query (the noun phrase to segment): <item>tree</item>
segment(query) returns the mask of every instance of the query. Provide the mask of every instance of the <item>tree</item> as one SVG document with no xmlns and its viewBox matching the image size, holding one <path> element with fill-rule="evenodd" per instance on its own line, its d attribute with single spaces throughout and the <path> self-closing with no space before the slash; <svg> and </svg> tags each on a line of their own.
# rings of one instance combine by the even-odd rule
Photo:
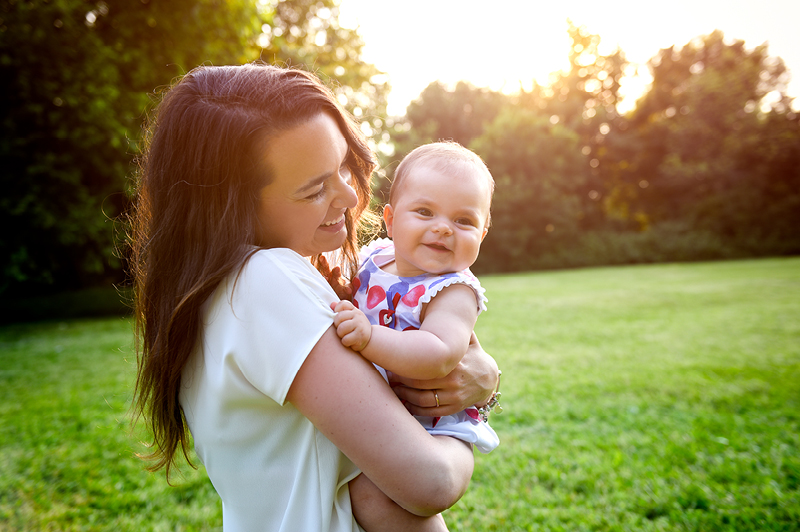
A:
<svg viewBox="0 0 800 532">
<path fill-rule="evenodd" d="M 355 117 L 361 120 L 362 129 L 375 143 L 386 141 L 385 130 L 387 99 L 390 89 L 387 76 L 373 65 L 363 61 L 361 55 L 364 44 L 360 35 L 356 31 L 340 26 L 338 2 L 333 0 L 310 0 L 278 1 L 272 0 L 262 15 L 264 21 L 263 32 L 256 41 L 261 46 L 260 57 L 264 61 L 289 65 L 306 65 L 322 78 L 332 85 L 340 100 Z"/>
<path fill-rule="evenodd" d="M 775 198 L 774 184 L 782 183 L 778 188 L 789 194 L 783 200 L 799 195 L 791 192 L 791 183 L 797 183 L 797 171 L 786 163 L 796 157 L 798 137 L 797 122 L 785 92 L 787 76 L 782 60 L 769 56 L 766 44 L 748 50 L 743 41 L 728 41 L 719 30 L 697 39 L 680 48 L 672 47 L 660 51 L 649 63 L 653 76 L 652 86 L 639 102 L 631 118 L 626 145 L 637 148 L 626 156 L 628 164 L 619 174 L 618 189 L 627 191 L 620 195 L 637 211 L 645 214 L 648 223 L 677 222 L 692 230 L 708 230 L 738 247 L 758 246 L 755 241 L 764 240 L 770 232 L 785 222 L 773 219 L 766 223 L 763 216 Z M 777 101 L 768 109 L 765 96 L 770 93 L 779 95 Z M 779 155 L 776 146 L 784 146 Z"/>
<path fill-rule="evenodd" d="M 452 89 L 440 82 L 433 82 L 427 86 L 417 98 L 408 105 L 404 119 L 393 120 L 390 125 L 391 136 L 394 152 L 392 159 L 398 161 L 415 148 L 423 144 L 444 140 L 454 141 L 466 146 L 483 133 L 484 129 L 494 120 L 504 106 L 509 104 L 510 100 L 508 96 L 483 88 L 477 88 L 466 82 L 458 82 Z M 379 184 L 378 196 L 384 200 L 388 200 L 389 181 L 384 181 Z M 395 165 L 388 165 L 389 173 L 387 177 L 391 177 Z"/>
<path fill-rule="evenodd" d="M 621 82 L 627 63 L 623 52 L 618 49 L 605 56 L 599 53 L 600 36 L 589 32 L 585 27 L 579 27 L 568 21 L 568 33 L 571 41 L 569 51 L 569 69 L 551 75 L 550 84 L 546 86 L 534 84 L 532 90 L 521 94 L 519 100 L 521 105 L 576 133 L 580 141 L 579 149 L 585 157 L 585 177 L 580 188 L 576 189 L 584 214 L 580 224 L 586 229 L 606 226 L 607 218 L 603 200 L 607 192 L 605 184 L 607 173 L 612 170 L 613 152 L 613 143 L 616 133 L 627 128 L 627 121 L 618 110 Z"/>
<path fill-rule="evenodd" d="M 575 238 L 583 213 L 578 191 L 583 186 L 586 175 L 586 159 L 580 150 L 580 138 L 576 133 L 559 124 L 553 124 L 533 111 L 506 108 L 470 146 L 485 160 L 497 183 L 492 208 L 492 226 L 482 248 L 482 252 L 476 267 L 478 271 L 509 271 L 529 269 L 542 262 L 543 256 L 557 253 L 559 247 L 567 245 Z"/>
<path fill-rule="evenodd" d="M 388 85 L 379 79 L 379 71 L 360 60 L 362 43 L 355 31 L 339 27 L 334 0 L 291 0 L 267 3 L 248 0 L 175 0 L 168 3 L 149 0 L 110 3 L 81 0 L 3 0 L 0 6 L 0 75 L 4 80 L 0 115 L 4 133 L 0 141 L 0 185 L 4 190 L 0 205 L 0 295 L 73 288 L 120 277 L 120 261 L 115 257 L 114 218 L 127 207 L 125 184 L 132 158 L 136 155 L 140 126 L 155 89 L 167 86 L 173 79 L 200 64 L 236 64 L 262 58 L 315 70 L 324 77 L 335 76 L 347 84 L 335 88 L 352 113 L 371 118 L 366 132 L 380 136 L 378 117 L 384 114 Z"/>
</svg>

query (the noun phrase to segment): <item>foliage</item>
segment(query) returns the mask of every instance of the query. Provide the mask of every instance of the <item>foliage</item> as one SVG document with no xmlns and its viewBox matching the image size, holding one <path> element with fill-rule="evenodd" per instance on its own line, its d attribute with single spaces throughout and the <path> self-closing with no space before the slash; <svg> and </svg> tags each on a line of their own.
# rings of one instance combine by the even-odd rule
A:
<svg viewBox="0 0 800 532">
<path fill-rule="evenodd" d="M 28 292 L 71 289 L 120 278 L 120 261 L 114 256 L 115 238 L 112 220 L 126 208 L 125 180 L 136 152 L 140 126 L 154 89 L 167 87 L 173 79 L 198 65 L 242 63 L 260 58 L 315 70 L 324 78 L 334 76 L 344 84 L 335 87 L 341 99 L 354 114 L 372 118 L 368 133 L 380 137 L 388 85 L 375 68 L 360 59 L 363 43 L 355 31 L 339 27 L 335 0 L 289 0 L 269 3 L 246 0 L 176 0 L 168 3 L 149 0 L 110 3 L 84 0 L 11 0 L 0 3 L 0 75 L 4 80 L 0 117 L 5 132 L 0 140 L 0 184 L 5 190 L 0 205 L 0 294 L 7 296 Z"/>
<path fill-rule="evenodd" d="M 495 179 L 496 187 L 492 209 L 492 227 L 482 247 L 482 253 L 475 267 L 476 271 L 509 271 L 529 269 L 533 259 L 550 249 L 559 247 L 575 237 L 583 213 L 578 192 L 585 178 L 586 158 L 581 154 L 578 134 L 560 125 L 553 125 L 549 120 L 530 111 L 507 109 L 496 118 L 470 146 L 485 160 Z"/>
<path fill-rule="evenodd" d="M 0 145 L 0 179 L 4 188 L 0 244 L 3 260 L 0 290 L 17 291 L 47 284 L 71 289 L 118 270 L 119 262 L 114 256 L 113 218 L 125 207 L 124 184 L 140 122 L 147 100 L 146 92 L 165 84 L 190 65 L 205 61 L 244 60 L 241 44 L 258 26 L 246 25 L 245 1 L 228 3 L 231 9 L 220 9 L 218 1 L 142 2 L 124 2 L 113 5 L 77 0 L 6 1 L 2 5 L 3 30 L 0 34 L 0 73 L 6 81 L 0 112 L 5 130 Z"/>
<path fill-rule="evenodd" d="M 679 50 L 673 47 L 663 50 L 649 62 L 654 77 L 652 89 L 640 100 L 631 118 L 631 135 L 637 136 L 646 148 L 633 155 L 631 163 L 623 174 L 628 183 L 638 188 L 636 196 L 639 207 L 653 220 L 684 218 L 709 208 L 708 202 L 719 201 L 720 194 L 734 198 L 740 186 L 751 189 L 761 177 L 752 172 L 753 168 L 741 167 L 742 155 L 763 141 L 762 121 L 757 111 L 762 98 L 768 93 L 780 87 L 785 69 L 782 62 L 769 57 L 765 45 L 747 51 L 743 41 L 726 42 L 722 33 L 718 31 L 689 43 Z"/>
<path fill-rule="evenodd" d="M 410 126 L 410 134 L 426 143 L 442 140 L 451 140 L 466 146 L 475 138 L 479 136 L 487 125 L 492 122 L 508 99 L 501 94 L 485 89 L 475 87 L 465 82 L 459 82 L 451 89 L 440 83 L 431 83 L 407 108 L 406 117 Z"/>
<path fill-rule="evenodd" d="M 405 118 L 391 120 L 390 129 L 394 152 L 392 159 L 398 162 L 413 149 L 423 144 L 440 141 L 455 141 L 467 147 L 490 124 L 510 101 L 509 97 L 483 88 L 477 88 L 466 82 L 458 82 L 452 89 L 437 81 L 427 86 L 423 91 L 407 108 Z M 388 201 L 388 192 L 389 182 L 379 182 L 379 197 L 384 201 Z M 394 166 L 389 166 L 387 174 L 388 179 L 393 175 Z"/>
<path fill-rule="evenodd" d="M 629 128 L 618 136 L 609 166 L 607 186 L 612 192 L 613 211 L 625 213 L 634 212 L 642 230 L 653 224 L 680 221 L 700 231 L 711 231 L 731 246 L 757 254 L 767 249 L 773 253 L 800 252 L 800 237 L 788 230 L 800 221 L 796 207 L 800 199 L 798 172 L 795 163 L 800 145 L 800 124 L 785 95 L 786 72 L 782 60 L 768 56 L 766 44 L 749 50 L 742 41 L 727 41 L 720 31 L 711 34 L 694 40 L 680 49 L 673 47 L 662 50 L 649 62 L 653 75 L 653 85 L 640 101 L 630 117 Z M 769 93 L 778 94 L 779 100 L 767 110 L 765 98 Z"/>
<path fill-rule="evenodd" d="M 289 65 L 301 65 L 313 71 L 332 86 L 346 108 L 362 122 L 362 129 L 376 144 L 388 140 L 384 135 L 387 99 L 391 87 L 386 76 L 373 65 L 362 61 L 361 54 L 364 44 L 362 38 L 355 30 L 342 27 L 339 23 L 339 2 L 335 0 L 302 0 L 282 1 L 270 0 L 262 15 L 264 21 L 263 32 L 256 41 L 261 46 L 260 57 L 264 61 Z"/>
<path fill-rule="evenodd" d="M 489 297 L 489 310 L 478 319 L 477 334 L 504 371 L 502 385 L 504 412 L 490 420 L 502 440 L 499 448 L 488 455 L 476 455 L 476 470 L 466 495 L 445 516 L 451 531 L 598 530 L 656 531 L 661 530 L 792 531 L 800 527 L 800 415 L 800 258 L 607 268 L 481 277 Z M 162 475 L 147 473 L 132 453 L 141 451 L 138 433 L 129 433 L 128 409 L 135 372 L 131 323 L 117 318 L 0 326 L 0 530 L 102 531 L 217 530 L 221 527 L 221 504 L 203 469 L 186 471 L 169 488 Z"/>
<path fill-rule="evenodd" d="M 627 62 L 623 52 L 618 49 L 605 56 L 599 53 L 600 36 L 592 34 L 584 27 L 579 27 L 568 21 L 568 32 L 571 43 L 568 52 L 569 66 L 567 70 L 551 74 L 549 84 L 545 86 L 535 83 L 530 91 L 524 91 L 517 97 L 516 106 L 528 109 L 575 133 L 579 143 L 576 148 L 585 156 L 582 172 L 570 189 L 573 195 L 568 201 L 580 202 L 581 215 L 580 224 L 582 229 L 601 228 L 607 226 L 602 201 L 604 190 L 602 173 L 609 150 L 609 144 L 613 143 L 617 132 L 626 127 L 626 121 L 617 108 L 621 100 L 620 89 Z"/>
<path fill-rule="evenodd" d="M 539 109 L 544 115 L 578 133 L 583 143 L 593 149 L 585 155 L 596 152 L 604 137 L 617 125 L 622 123 L 617 107 L 621 99 L 620 92 L 621 82 L 627 63 L 623 52 L 618 49 L 608 55 L 599 54 L 600 36 L 592 34 L 584 27 L 577 27 L 569 21 L 568 32 L 571 42 L 568 55 L 569 70 L 551 74 L 550 84 L 546 86 L 534 84 L 533 90 L 520 94 L 520 105 L 533 109 Z"/>
<path fill-rule="evenodd" d="M 694 39 L 685 46 L 663 49 L 649 62 L 654 83 L 628 115 L 619 113 L 620 83 L 628 62 L 620 49 L 603 56 L 599 51 L 600 37 L 570 23 L 569 69 L 551 75 L 550 83 L 510 97 L 462 85 L 450 90 L 439 84 L 430 85 L 408 109 L 407 131 L 396 134 L 399 155 L 446 132 L 484 157 L 499 183 L 492 212 L 496 223 L 484 245 L 484 254 L 475 267 L 484 272 L 667 260 L 698 260 L 800 253 L 800 120 L 785 92 L 788 75 L 781 59 L 769 56 L 766 44 L 749 50 L 742 41 L 727 40 L 720 31 Z M 472 119 L 463 110 L 465 102 L 483 111 Z M 541 188 L 543 182 L 558 183 L 558 187 Z"/>
</svg>

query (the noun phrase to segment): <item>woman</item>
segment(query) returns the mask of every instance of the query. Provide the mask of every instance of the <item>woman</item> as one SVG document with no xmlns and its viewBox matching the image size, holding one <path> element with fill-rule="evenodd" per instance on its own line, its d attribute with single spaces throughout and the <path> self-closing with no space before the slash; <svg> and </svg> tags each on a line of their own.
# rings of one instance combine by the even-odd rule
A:
<svg viewBox="0 0 800 532">
<path fill-rule="evenodd" d="M 136 401 L 137 412 L 146 416 L 154 437 L 153 469 L 174 467 L 178 446 L 187 457 L 190 428 L 197 452 L 223 502 L 224 530 L 359 530 L 355 520 L 366 529 L 446 529 L 439 514 L 462 496 L 472 472 L 471 448 L 451 438 L 436 439 L 425 433 L 370 363 L 342 345 L 332 327 L 336 295 L 316 268 L 322 254 L 338 250 L 342 268 L 355 272 L 357 229 L 369 221 L 370 177 L 376 165 L 360 131 L 331 94 L 312 74 L 262 65 L 203 67 L 189 73 L 165 95 L 152 123 L 139 181 L 133 238 L 139 366 Z M 497 383 L 497 367 L 474 341 L 462 365 L 447 378 L 425 383 L 414 382 L 395 388 L 413 414 L 453 413 L 476 402 L 486 403 Z"/>
</svg>

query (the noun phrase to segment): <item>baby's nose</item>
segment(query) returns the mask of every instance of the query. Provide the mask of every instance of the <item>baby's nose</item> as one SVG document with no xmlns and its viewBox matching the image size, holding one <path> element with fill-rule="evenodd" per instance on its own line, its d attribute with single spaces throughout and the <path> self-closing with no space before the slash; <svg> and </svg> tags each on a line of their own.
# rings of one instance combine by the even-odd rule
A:
<svg viewBox="0 0 800 532">
<path fill-rule="evenodd" d="M 433 231 L 438 233 L 448 235 L 452 233 L 452 229 L 450 225 L 444 221 L 437 221 L 434 225 Z"/>
</svg>

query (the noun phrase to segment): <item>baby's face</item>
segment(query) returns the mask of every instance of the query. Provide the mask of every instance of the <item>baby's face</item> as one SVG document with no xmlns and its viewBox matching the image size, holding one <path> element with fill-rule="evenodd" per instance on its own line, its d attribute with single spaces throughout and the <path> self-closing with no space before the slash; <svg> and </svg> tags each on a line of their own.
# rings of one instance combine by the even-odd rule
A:
<svg viewBox="0 0 800 532">
<path fill-rule="evenodd" d="M 478 256 L 480 245 L 486 233 L 491 201 L 491 189 L 487 178 L 471 166 L 456 164 L 443 170 L 422 164 L 413 169 L 405 178 L 401 188 L 394 199 L 393 205 L 387 205 L 384 211 L 387 233 L 393 240 L 395 248 L 396 267 L 400 276 L 410 277 L 427 273 L 441 274 L 460 271 L 472 265 Z"/>
</svg>

